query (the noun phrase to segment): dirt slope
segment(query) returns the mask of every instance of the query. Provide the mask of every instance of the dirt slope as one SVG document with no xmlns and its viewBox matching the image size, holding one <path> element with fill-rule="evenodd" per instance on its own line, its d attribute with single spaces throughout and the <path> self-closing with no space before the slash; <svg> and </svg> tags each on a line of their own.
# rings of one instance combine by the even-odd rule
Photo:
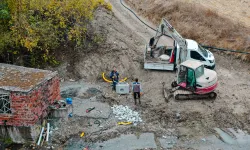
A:
<svg viewBox="0 0 250 150">
<path fill-rule="evenodd" d="M 214 11 L 219 12 L 217 13 L 228 18 L 234 21 L 235 22 L 239 22 L 246 26 L 250 27 L 250 13 L 249 9 L 250 5 L 250 1 L 246 0 L 215 0 L 211 1 L 203 0 L 183 0 L 186 2 L 199 4 Z"/>
</svg>

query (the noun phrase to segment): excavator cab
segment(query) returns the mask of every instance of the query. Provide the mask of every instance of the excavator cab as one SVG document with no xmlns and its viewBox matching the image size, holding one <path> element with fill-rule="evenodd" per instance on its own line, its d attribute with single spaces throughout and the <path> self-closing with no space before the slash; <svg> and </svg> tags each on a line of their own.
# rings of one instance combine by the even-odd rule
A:
<svg viewBox="0 0 250 150">
<path fill-rule="evenodd" d="M 196 89 L 196 81 L 195 72 L 194 68 L 190 68 L 189 66 L 181 65 L 180 66 L 180 67 L 178 75 L 178 79 L 177 84 L 184 88 L 189 89 L 187 90 L 195 91 Z M 205 66 L 201 66 L 199 67 L 203 67 Z"/>
<path fill-rule="evenodd" d="M 173 95 L 176 100 L 180 100 L 199 99 L 215 99 L 217 95 L 214 91 L 216 88 L 218 84 L 217 79 L 217 74 L 215 71 L 208 69 L 204 68 L 204 64 L 202 62 L 191 60 L 187 60 L 183 62 L 182 62 L 178 68 L 177 80 L 173 82 L 172 83 L 173 91 Z"/>
</svg>

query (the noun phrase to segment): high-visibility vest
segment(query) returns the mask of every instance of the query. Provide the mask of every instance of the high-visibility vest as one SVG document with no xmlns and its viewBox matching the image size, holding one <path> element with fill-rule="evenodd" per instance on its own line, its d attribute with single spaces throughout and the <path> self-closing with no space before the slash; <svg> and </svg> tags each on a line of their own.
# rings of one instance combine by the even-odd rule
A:
<svg viewBox="0 0 250 150">
<path fill-rule="evenodd" d="M 133 92 L 140 92 L 140 83 L 133 83 Z"/>
</svg>

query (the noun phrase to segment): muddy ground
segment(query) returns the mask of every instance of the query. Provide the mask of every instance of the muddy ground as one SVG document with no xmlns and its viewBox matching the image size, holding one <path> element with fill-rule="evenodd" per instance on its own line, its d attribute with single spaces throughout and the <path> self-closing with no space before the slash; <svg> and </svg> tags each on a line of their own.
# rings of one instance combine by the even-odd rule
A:
<svg viewBox="0 0 250 150">
<path fill-rule="evenodd" d="M 151 132 L 157 137 L 161 137 L 164 135 L 172 135 L 183 141 L 190 139 L 200 138 L 214 133 L 213 127 L 222 128 L 238 128 L 244 130 L 250 131 L 250 102 L 249 104 L 250 96 L 249 92 L 250 86 L 250 69 L 249 64 L 240 61 L 231 56 L 214 52 L 216 60 L 216 70 L 218 74 L 219 85 L 216 91 L 218 95 L 217 99 L 213 101 L 204 100 L 194 101 L 176 101 L 172 99 L 167 103 L 163 96 L 163 92 L 162 82 L 166 82 L 169 87 L 171 82 L 175 79 L 175 73 L 168 71 L 152 71 L 143 69 L 143 56 L 144 46 L 149 39 L 155 33 L 137 20 L 132 14 L 122 7 L 118 0 L 108 0 L 113 6 L 113 12 L 109 12 L 103 9 L 97 10 L 93 25 L 98 32 L 102 35 L 106 35 L 107 41 L 96 50 L 82 56 L 79 62 L 75 63 L 73 71 L 68 69 L 73 67 L 66 63 L 58 68 L 58 72 L 64 80 L 72 79 L 77 80 L 81 79 L 84 84 L 96 87 L 102 92 L 98 95 L 86 96 L 86 91 L 81 93 L 76 97 L 88 100 L 93 96 L 96 101 L 110 105 L 119 104 L 127 105 L 136 110 L 141 114 L 144 123 L 138 126 L 124 127 L 116 127 L 114 118 L 105 119 L 101 119 L 102 122 L 111 122 L 106 128 L 96 131 L 88 128 L 87 123 L 95 120 L 92 118 L 81 117 L 77 116 L 72 118 L 70 122 L 66 122 L 62 124 L 62 131 L 57 133 L 55 137 L 54 143 L 65 143 L 72 137 L 77 136 L 84 128 L 91 134 L 84 141 L 91 140 L 95 142 L 107 140 L 122 135 L 120 134 Z M 143 90 L 142 105 L 138 107 L 134 107 L 132 95 L 120 96 L 111 91 L 110 85 L 102 80 L 101 75 L 102 71 L 107 73 L 115 66 L 122 77 L 127 77 L 130 84 L 137 76 L 142 84 Z M 177 114 L 181 114 L 178 120 Z M 91 131 L 94 133 L 92 137 Z"/>
</svg>

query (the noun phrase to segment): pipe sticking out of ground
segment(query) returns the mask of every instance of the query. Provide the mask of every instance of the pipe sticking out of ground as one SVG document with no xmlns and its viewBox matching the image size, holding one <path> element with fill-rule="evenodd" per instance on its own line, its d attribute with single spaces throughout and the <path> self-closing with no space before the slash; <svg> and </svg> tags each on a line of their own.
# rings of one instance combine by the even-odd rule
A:
<svg viewBox="0 0 250 150">
<path fill-rule="evenodd" d="M 41 141 L 44 130 L 44 127 L 42 127 L 41 131 L 38 142 L 37 143 L 38 147 L 39 146 Z"/>
<path fill-rule="evenodd" d="M 47 131 L 46 142 L 48 142 L 49 138 L 49 133 L 50 127 L 50 123 L 47 123 Z"/>
</svg>

